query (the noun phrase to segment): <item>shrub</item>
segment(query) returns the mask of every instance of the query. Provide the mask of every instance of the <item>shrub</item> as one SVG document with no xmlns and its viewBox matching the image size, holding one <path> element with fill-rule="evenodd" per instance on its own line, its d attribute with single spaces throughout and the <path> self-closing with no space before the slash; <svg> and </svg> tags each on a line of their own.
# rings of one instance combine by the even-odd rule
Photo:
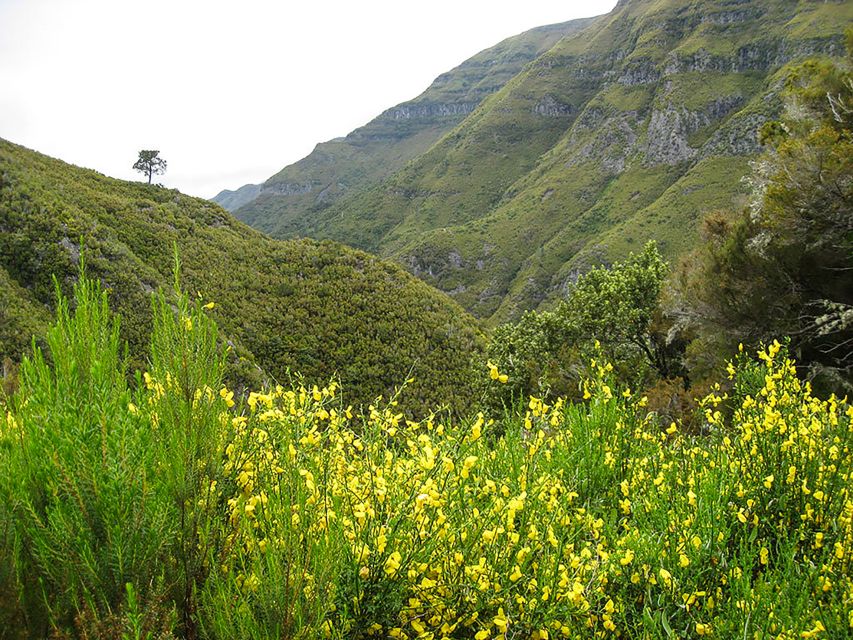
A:
<svg viewBox="0 0 853 640">
<path fill-rule="evenodd" d="M 4 432 L 6 444 L 0 457 L 0 491 L 8 511 L 7 551 L 29 624 L 44 633 L 49 625 L 71 624 L 76 614 L 87 608 L 102 612 L 118 607 L 124 598 L 126 582 L 136 584 L 145 598 L 160 576 L 159 561 L 173 538 L 173 512 L 157 492 L 158 469 L 153 432 L 144 416 L 132 410 L 137 400 L 128 383 L 118 335 L 118 321 L 110 313 L 105 294 L 96 282 L 83 278 L 75 287 L 76 310 L 72 313 L 66 299 L 59 297 L 56 323 L 47 334 L 47 355 L 38 348 L 21 364 L 19 393 L 12 398 Z"/>
</svg>

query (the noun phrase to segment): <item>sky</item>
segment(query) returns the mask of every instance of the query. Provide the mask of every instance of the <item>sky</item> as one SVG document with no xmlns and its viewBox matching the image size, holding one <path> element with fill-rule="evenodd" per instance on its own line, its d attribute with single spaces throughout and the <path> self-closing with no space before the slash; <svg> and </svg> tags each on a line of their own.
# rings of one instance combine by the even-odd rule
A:
<svg viewBox="0 0 853 640">
<path fill-rule="evenodd" d="M 617 0 L 432 0 L 428 2 L 377 1 L 193 0 L 0 0 L 0 137 L 63 160 L 121 179 L 144 179 L 131 169 L 140 149 L 159 149 L 169 171 L 157 180 L 194 196 L 211 197 L 223 189 L 262 182 L 285 166 L 309 154 L 318 142 L 345 135 L 390 107 L 419 95 L 435 77 L 505 38 L 537 26 L 609 12 Z"/>
</svg>

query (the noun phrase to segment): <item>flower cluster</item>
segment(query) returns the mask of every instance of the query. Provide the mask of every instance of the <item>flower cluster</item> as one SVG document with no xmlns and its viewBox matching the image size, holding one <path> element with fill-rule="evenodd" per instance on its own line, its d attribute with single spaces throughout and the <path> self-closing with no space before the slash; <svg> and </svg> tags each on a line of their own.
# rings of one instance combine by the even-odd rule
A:
<svg viewBox="0 0 853 640">
<path fill-rule="evenodd" d="M 328 637 L 475 638 L 638 637 L 644 628 L 670 629 L 682 636 L 722 636 L 749 617 L 762 616 L 762 629 L 774 637 L 795 637 L 831 627 L 852 631 L 853 584 L 849 577 L 853 537 L 853 501 L 849 493 L 851 461 L 851 408 L 838 399 L 817 400 L 774 344 L 753 364 L 742 358 L 735 371 L 748 380 L 760 373 L 761 387 L 751 394 L 736 384 L 730 399 L 719 390 L 703 400 L 708 433 L 696 437 L 681 433 L 676 425 L 658 425 L 643 411 L 644 399 L 614 387 L 606 364 L 594 364 L 583 391 L 589 402 L 579 405 L 530 399 L 526 416 L 499 429 L 482 414 L 456 426 L 434 417 L 420 422 L 408 422 L 392 403 L 357 416 L 337 404 L 335 387 L 252 394 L 242 414 L 223 417 L 232 432 L 225 466 L 235 492 L 227 500 L 232 541 L 220 563 L 223 572 L 235 571 L 247 605 L 265 585 L 264 564 L 246 558 L 302 548 L 303 596 L 315 595 L 317 567 L 330 568 L 309 555 L 336 549 L 339 558 L 326 594 L 328 610 L 322 627 Z M 795 619 L 779 597 L 799 579 L 814 618 Z M 722 407 L 736 397 L 733 415 L 725 419 Z"/>
</svg>

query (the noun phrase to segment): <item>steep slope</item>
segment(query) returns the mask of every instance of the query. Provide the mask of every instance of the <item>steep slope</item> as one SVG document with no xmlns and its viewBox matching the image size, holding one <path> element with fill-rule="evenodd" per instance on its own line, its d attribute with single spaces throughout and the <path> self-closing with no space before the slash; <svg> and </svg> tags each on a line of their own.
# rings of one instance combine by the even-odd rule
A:
<svg viewBox="0 0 853 640">
<path fill-rule="evenodd" d="M 362 190 L 401 168 L 409 160 L 421 154 L 468 115 L 487 96 L 498 90 L 521 70 L 524 65 L 548 49 L 563 36 L 585 27 L 590 21 L 583 19 L 534 29 L 508 39 L 464 62 L 458 67 L 438 77 L 426 91 L 414 99 L 391 108 L 367 124 L 344 137 L 319 144 L 309 156 L 283 169 L 255 190 L 250 184 L 236 191 L 224 191 L 213 199 L 235 213 L 238 218 L 259 229 L 279 237 L 310 236 L 310 222 L 315 212 L 324 209 L 346 194 Z"/>
<path fill-rule="evenodd" d="M 654 237 L 667 255 L 674 256 L 696 242 L 696 223 L 707 210 L 732 205 L 748 189 L 741 181 L 758 149 L 756 128 L 780 109 L 777 95 L 783 64 L 813 54 L 841 54 L 843 29 L 853 21 L 853 3 L 767 0 L 623 0 L 613 11 L 563 39 L 485 101 L 455 129 L 393 176 L 370 190 L 341 199 L 326 210 L 314 213 L 305 224 L 313 236 L 334 238 L 397 259 L 418 276 L 452 295 L 475 315 L 500 322 L 559 294 L 580 268 L 623 255 Z"/>
<path fill-rule="evenodd" d="M 469 400 L 469 364 L 481 341 L 474 321 L 453 302 L 391 263 L 331 242 L 272 240 L 233 219 L 227 212 L 211 202 L 153 186 L 110 179 L 0 140 L 0 326 L 0 355 L 18 356 L 33 334 L 45 325 L 54 296 L 53 275 L 66 294 L 77 274 L 80 252 L 84 253 L 87 270 L 110 287 L 112 305 L 122 316 L 122 330 L 137 366 L 143 361 L 150 324 L 151 293 L 172 282 L 173 245 L 180 253 L 182 286 L 216 304 L 212 312 L 238 357 L 233 364 L 242 375 L 251 375 L 257 365 L 279 380 L 292 371 L 304 374 L 310 382 L 322 382 L 338 374 L 353 403 L 369 402 L 379 394 L 388 394 L 412 374 L 409 407 L 433 407 L 450 397 L 459 407 Z"/>
</svg>

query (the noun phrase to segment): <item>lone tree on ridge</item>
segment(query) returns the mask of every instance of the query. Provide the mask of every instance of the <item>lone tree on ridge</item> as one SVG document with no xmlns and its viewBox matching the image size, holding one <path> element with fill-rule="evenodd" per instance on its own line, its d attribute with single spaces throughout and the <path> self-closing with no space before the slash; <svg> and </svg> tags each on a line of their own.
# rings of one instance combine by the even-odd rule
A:
<svg viewBox="0 0 853 640">
<path fill-rule="evenodd" d="M 156 174 L 158 175 L 166 173 L 167 161 L 159 157 L 159 150 L 140 150 L 138 160 L 133 164 L 133 169 L 147 175 L 148 179 L 148 184 L 151 184 L 152 176 Z"/>
</svg>

